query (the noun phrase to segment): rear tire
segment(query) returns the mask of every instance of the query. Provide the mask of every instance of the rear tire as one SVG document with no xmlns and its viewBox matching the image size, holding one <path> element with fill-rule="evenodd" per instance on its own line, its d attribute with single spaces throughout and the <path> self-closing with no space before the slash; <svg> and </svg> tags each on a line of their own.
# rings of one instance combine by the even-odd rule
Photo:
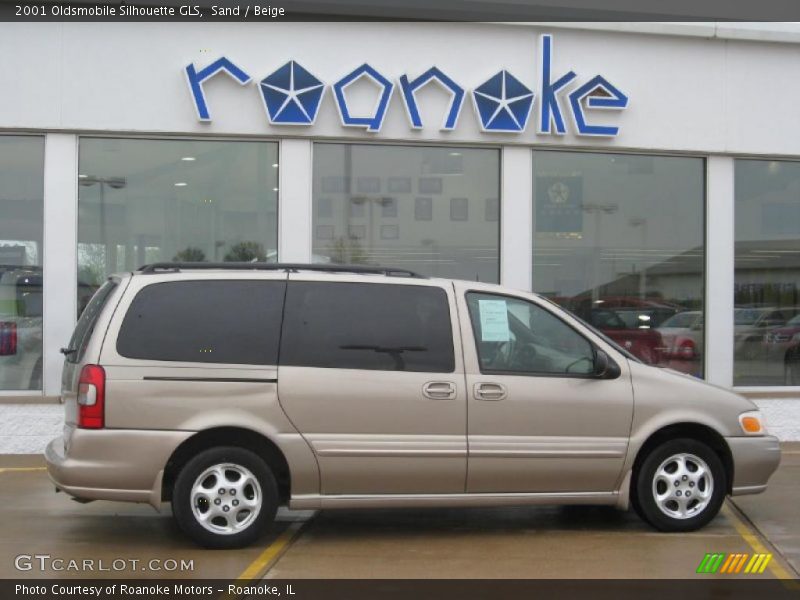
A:
<svg viewBox="0 0 800 600">
<path fill-rule="evenodd" d="M 692 439 L 682 438 L 665 442 L 651 451 L 644 460 L 636 475 L 634 508 L 643 519 L 656 529 L 666 532 L 684 532 L 697 530 L 711 521 L 719 512 L 727 490 L 727 479 L 723 463 L 717 454 L 706 444 Z"/>
<path fill-rule="evenodd" d="M 173 514 L 180 529 L 197 543 L 208 548 L 216 549 L 239 548 L 249 545 L 259 538 L 274 520 L 278 503 L 278 487 L 272 472 L 263 460 L 251 451 L 236 447 L 216 447 L 202 452 L 190 460 L 181 470 L 174 484 L 172 499 Z"/>
</svg>

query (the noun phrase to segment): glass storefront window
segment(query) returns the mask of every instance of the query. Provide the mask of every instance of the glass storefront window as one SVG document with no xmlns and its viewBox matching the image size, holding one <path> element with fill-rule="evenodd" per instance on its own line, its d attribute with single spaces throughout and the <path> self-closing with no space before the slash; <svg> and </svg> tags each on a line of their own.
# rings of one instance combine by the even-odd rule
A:
<svg viewBox="0 0 800 600">
<path fill-rule="evenodd" d="M 225 261 L 277 261 L 278 146 L 274 142 L 262 142 L 81 138 L 79 156 L 78 276 L 79 314 L 96 288 L 113 272 L 134 270 L 144 264 L 160 261 L 208 262 Z"/>
<path fill-rule="evenodd" d="M 735 243 L 734 320 L 734 385 L 743 386 L 800 385 L 800 162 L 753 160 L 735 160 Z"/>
<path fill-rule="evenodd" d="M 704 248 L 705 195 L 704 160 L 696 158 L 552 151 L 534 151 L 533 289 L 579 315 L 648 364 L 664 365 L 701 378 L 703 374 Z"/>
<path fill-rule="evenodd" d="M 498 149 L 318 143 L 314 145 L 313 187 L 313 261 L 403 267 L 426 275 L 494 282 L 499 281 L 499 194 L 500 158 Z"/>
<path fill-rule="evenodd" d="M 42 390 L 42 363 L 43 283 L 42 272 L 43 224 L 44 139 L 40 137 L 0 135 L 0 391 L 13 390 Z"/>
</svg>

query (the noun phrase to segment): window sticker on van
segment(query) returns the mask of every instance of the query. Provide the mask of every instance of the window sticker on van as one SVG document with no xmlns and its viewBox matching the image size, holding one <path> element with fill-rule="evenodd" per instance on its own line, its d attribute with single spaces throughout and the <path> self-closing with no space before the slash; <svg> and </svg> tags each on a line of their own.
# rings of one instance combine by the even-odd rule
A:
<svg viewBox="0 0 800 600">
<path fill-rule="evenodd" d="M 507 304 L 505 300 L 489 300 L 481 299 L 479 302 L 479 308 L 481 328 L 481 339 L 485 342 L 505 342 L 510 340 L 510 334 Z"/>
</svg>

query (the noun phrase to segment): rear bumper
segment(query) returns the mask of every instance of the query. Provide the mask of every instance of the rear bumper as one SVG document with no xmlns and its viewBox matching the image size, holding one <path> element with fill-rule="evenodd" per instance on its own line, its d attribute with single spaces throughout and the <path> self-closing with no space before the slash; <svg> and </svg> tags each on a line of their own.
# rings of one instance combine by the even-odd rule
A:
<svg viewBox="0 0 800 600">
<path fill-rule="evenodd" d="M 48 444 L 45 453 L 48 475 L 57 488 L 76 498 L 90 500 L 98 499 L 149 503 L 159 509 L 161 498 L 161 482 L 165 465 L 175 448 L 192 434 L 192 432 L 174 431 L 96 430 L 76 429 L 71 435 L 67 451 L 63 437 L 56 438 Z"/>
<path fill-rule="evenodd" d="M 732 454 L 734 466 L 734 479 L 732 487 L 732 495 L 754 494 L 763 492 L 766 488 L 768 480 L 778 467 L 780 462 L 781 452 L 778 438 L 771 436 L 762 436 L 760 437 L 731 437 L 726 439 Z"/>
</svg>

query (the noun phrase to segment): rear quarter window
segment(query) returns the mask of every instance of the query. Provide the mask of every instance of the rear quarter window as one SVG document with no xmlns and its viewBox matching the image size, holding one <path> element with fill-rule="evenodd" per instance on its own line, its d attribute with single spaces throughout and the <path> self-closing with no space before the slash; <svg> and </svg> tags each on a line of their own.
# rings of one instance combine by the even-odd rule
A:
<svg viewBox="0 0 800 600">
<path fill-rule="evenodd" d="M 117 281 L 109 279 L 97 290 L 90 300 L 81 314 L 75 328 L 68 347 L 72 350 L 66 357 L 68 362 L 77 363 L 82 360 L 89 342 L 93 333 L 100 314 L 115 290 L 119 287 Z"/>
<path fill-rule="evenodd" d="M 276 365 L 286 283 L 281 281 L 231 280 L 206 280 L 157 283 L 141 289 L 132 302 L 124 318 L 117 340 L 117 353 L 126 358 L 162 361 L 270 365 Z"/>
</svg>

